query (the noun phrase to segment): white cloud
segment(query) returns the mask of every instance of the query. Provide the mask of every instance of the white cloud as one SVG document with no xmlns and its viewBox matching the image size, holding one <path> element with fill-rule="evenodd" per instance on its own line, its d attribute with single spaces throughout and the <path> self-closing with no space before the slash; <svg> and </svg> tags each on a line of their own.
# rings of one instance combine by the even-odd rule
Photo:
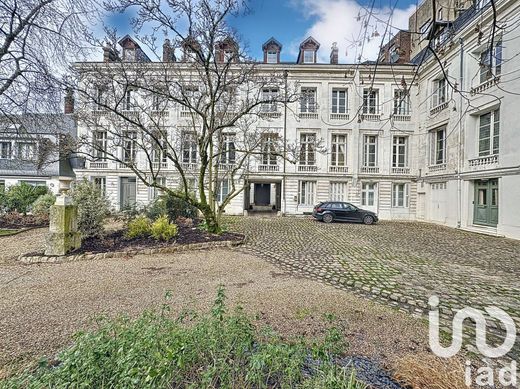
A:
<svg viewBox="0 0 520 389">
<path fill-rule="evenodd" d="M 385 44 L 388 40 L 390 31 L 395 34 L 398 29 L 407 29 L 409 18 L 416 6 L 411 6 L 406 9 L 396 8 L 392 14 L 390 8 L 374 8 L 372 17 L 368 18 L 366 9 L 354 0 L 292 0 L 293 5 L 306 17 L 314 21 L 299 42 L 293 42 L 290 46 L 293 55 L 297 55 L 300 42 L 309 36 L 313 36 L 321 44 L 318 56 L 320 62 L 328 62 L 330 57 L 330 49 L 333 42 L 337 42 L 339 50 L 339 63 L 357 63 L 358 56 L 362 54 L 362 61 L 376 59 L 383 38 L 386 25 L 389 20 L 392 28 L 389 27 L 385 38 Z M 370 43 L 365 40 L 363 48 L 358 45 L 364 36 L 370 37 Z M 375 29 L 379 33 L 380 37 L 371 37 Z M 366 21 L 369 21 L 366 30 L 363 26 Z M 357 15 L 361 15 L 361 20 L 357 20 Z"/>
</svg>

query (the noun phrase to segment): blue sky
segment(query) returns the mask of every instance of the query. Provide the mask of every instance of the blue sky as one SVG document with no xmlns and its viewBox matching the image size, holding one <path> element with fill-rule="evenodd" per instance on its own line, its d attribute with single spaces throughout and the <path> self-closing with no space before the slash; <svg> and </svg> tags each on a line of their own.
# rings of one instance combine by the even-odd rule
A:
<svg viewBox="0 0 520 389">
<path fill-rule="evenodd" d="M 395 10 L 390 12 L 396 0 L 288 0 L 284 1 L 268 0 L 251 0 L 250 5 L 251 13 L 228 21 L 242 35 L 243 41 L 248 44 L 249 54 L 256 58 L 261 58 L 261 45 L 272 36 L 283 44 L 282 61 L 294 61 L 297 54 L 299 43 L 309 35 L 314 36 L 321 44 L 319 55 L 320 61 L 327 62 L 332 42 L 337 42 L 340 52 L 340 63 L 354 63 L 361 54 L 363 59 L 373 59 L 377 52 L 386 28 L 386 39 L 399 28 L 407 28 L 409 15 L 416 9 L 417 0 L 398 0 Z M 130 14 L 109 15 L 104 23 L 116 28 L 121 36 L 127 33 L 132 34 L 129 22 Z M 362 53 L 359 45 L 359 35 L 363 28 L 363 23 L 366 19 L 367 10 L 374 1 L 374 16 L 370 17 L 367 30 L 370 41 L 365 40 Z M 380 34 L 379 38 L 371 38 L 375 30 Z M 391 27 L 387 29 L 386 22 L 391 19 Z M 361 15 L 361 20 L 357 20 L 357 15 Z"/>
</svg>

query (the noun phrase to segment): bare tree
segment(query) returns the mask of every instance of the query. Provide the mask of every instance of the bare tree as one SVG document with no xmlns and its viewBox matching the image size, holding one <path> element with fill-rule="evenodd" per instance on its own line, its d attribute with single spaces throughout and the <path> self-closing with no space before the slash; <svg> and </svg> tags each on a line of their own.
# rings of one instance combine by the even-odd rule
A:
<svg viewBox="0 0 520 389">
<path fill-rule="evenodd" d="M 133 26 L 138 30 L 146 23 L 152 25 L 153 33 L 140 38 L 161 61 L 151 62 L 146 54 L 127 36 L 119 42 L 123 47 L 123 53 L 115 51 L 115 42 L 107 44 L 103 63 L 82 63 L 76 65 L 81 150 L 93 164 L 110 161 L 120 167 L 130 169 L 145 185 L 184 199 L 200 210 L 210 231 L 220 232 L 220 218 L 225 208 L 243 189 L 252 164 L 259 158 L 289 158 L 281 144 L 281 136 L 266 125 L 258 125 L 279 113 L 283 105 L 296 99 L 296 86 L 288 86 L 283 69 L 279 67 L 260 67 L 246 55 L 236 35 L 227 25 L 226 18 L 239 12 L 240 2 L 235 0 L 216 1 L 196 0 L 169 1 L 162 3 L 137 0 L 109 5 L 111 10 L 122 11 L 130 6 L 138 6 L 139 10 Z M 165 40 L 162 54 L 156 48 L 156 34 L 160 31 L 167 33 L 170 39 Z M 168 182 L 165 177 L 170 177 L 172 169 L 178 182 Z M 179 111 L 180 120 L 176 123 L 172 109 Z"/>
</svg>

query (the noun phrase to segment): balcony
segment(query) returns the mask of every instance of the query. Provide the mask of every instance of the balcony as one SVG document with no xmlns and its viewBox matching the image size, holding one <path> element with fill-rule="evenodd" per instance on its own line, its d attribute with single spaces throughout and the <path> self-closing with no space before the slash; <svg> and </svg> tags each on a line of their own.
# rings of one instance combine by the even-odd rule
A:
<svg viewBox="0 0 520 389">
<path fill-rule="evenodd" d="M 411 121 L 411 115 L 407 114 L 409 115 L 394 114 L 393 116 L 393 120 L 396 121 L 403 122 L 407 122 Z"/>
<path fill-rule="evenodd" d="M 500 81 L 500 77 L 494 77 L 482 83 L 475 87 L 470 89 L 470 94 L 473 95 L 480 93 L 486 90 L 499 83 Z"/>
<path fill-rule="evenodd" d="M 334 121 L 338 120 L 345 121 L 349 120 L 349 114 L 347 113 L 330 113 L 329 116 L 329 120 Z"/>
<path fill-rule="evenodd" d="M 119 164 L 118 162 L 117 168 L 120 169 L 130 169 L 130 167 L 132 164 L 132 162 L 120 162 Z"/>
<path fill-rule="evenodd" d="M 187 171 L 196 171 L 198 168 L 198 164 L 195 162 L 182 162 L 181 165 L 182 170 L 186 172 Z"/>
<path fill-rule="evenodd" d="M 185 117 L 183 118 L 191 117 L 194 113 L 190 112 L 192 111 L 186 110 L 181 110 L 180 113 L 180 117 Z"/>
<path fill-rule="evenodd" d="M 153 162 L 152 164 L 152 168 L 153 170 L 166 169 L 168 168 L 168 163 L 166 162 Z"/>
<path fill-rule="evenodd" d="M 154 110 L 151 112 L 151 116 L 154 117 L 168 117 L 169 115 L 169 111 L 165 110 Z"/>
<path fill-rule="evenodd" d="M 300 112 L 299 114 L 299 118 L 302 119 L 318 119 L 318 113 L 316 112 Z"/>
<path fill-rule="evenodd" d="M 329 173 L 348 173 L 348 166 L 331 166 L 333 165 L 329 166 Z"/>
<path fill-rule="evenodd" d="M 391 168 L 391 172 L 392 174 L 401 175 L 409 175 L 410 173 L 410 168 L 408 167 L 393 167 Z"/>
<path fill-rule="evenodd" d="M 258 172 L 278 172 L 280 169 L 278 165 L 272 164 L 261 164 L 256 168 L 258 168 Z"/>
<path fill-rule="evenodd" d="M 215 166 L 219 169 L 217 170 L 230 171 L 236 168 L 236 167 L 235 163 L 219 163 Z"/>
<path fill-rule="evenodd" d="M 498 166 L 499 159 L 498 155 L 491 155 L 489 156 L 484 156 L 468 160 L 469 166 L 471 170 L 482 170 L 486 169 L 495 168 Z"/>
<path fill-rule="evenodd" d="M 362 167 L 361 168 L 361 173 L 368 174 L 379 174 L 379 167 L 373 166 L 364 166 Z"/>
<path fill-rule="evenodd" d="M 430 110 L 430 116 L 433 116 L 437 114 L 442 111 L 448 107 L 448 102 L 445 102 L 435 107 Z"/>
<path fill-rule="evenodd" d="M 447 164 L 445 163 L 440 163 L 442 164 L 438 164 L 429 166 L 429 172 L 432 173 L 442 172 L 446 170 Z"/>
<path fill-rule="evenodd" d="M 359 116 L 361 116 L 361 120 L 364 121 L 377 122 L 381 120 L 381 114 L 379 113 L 364 113 Z"/>
<path fill-rule="evenodd" d="M 107 169 L 108 167 L 108 162 L 106 161 L 93 161 L 89 163 L 89 168 L 92 169 Z"/>
<path fill-rule="evenodd" d="M 298 172 L 308 172 L 306 173 L 312 172 L 316 172 L 318 171 L 318 167 L 315 165 L 298 165 L 297 168 Z"/>
</svg>

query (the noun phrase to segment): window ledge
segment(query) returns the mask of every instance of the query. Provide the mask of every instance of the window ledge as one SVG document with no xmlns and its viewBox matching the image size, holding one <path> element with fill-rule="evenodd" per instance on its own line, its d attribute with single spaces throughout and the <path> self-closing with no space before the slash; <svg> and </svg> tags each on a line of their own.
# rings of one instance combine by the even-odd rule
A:
<svg viewBox="0 0 520 389">
<path fill-rule="evenodd" d="M 471 168 L 479 168 L 496 167 L 496 164 L 497 166 L 499 161 L 499 157 L 496 153 L 495 155 L 484 156 L 476 158 L 470 159 L 468 160 L 470 169 Z"/>
<path fill-rule="evenodd" d="M 302 119 L 318 119 L 318 113 L 311 113 L 309 112 L 305 113 L 301 112 L 300 114 L 299 112 L 299 118 Z"/>
<path fill-rule="evenodd" d="M 379 167 L 370 167 L 364 166 L 366 167 L 361 167 L 361 171 L 362 173 L 373 174 L 378 174 L 379 172 Z"/>
<path fill-rule="evenodd" d="M 347 113 L 330 113 L 329 116 L 329 120 L 349 120 L 349 114 Z"/>
<path fill-rule="evenodd" d="M 329 166 L 329 173 L 348 173 L 348 166 Z"/>
<path fill-rule="evenodd" d="M 446 162 L 441 164 L 431 165 L 429 167 L 429 172 L 434 172 L 445 171 L 447 166 Z"/>
<path fill-rule="evenodd" d="M 411 115 L 409 114 L 405 115 L 401 115 L 395 114 L 393 116 L 393 120 L 396 121 L 400 121 L 404 122 L 407 121 L 411 121 Z"/>
<path fill-rule="evenodd" d="M 316 172 L 318 171 L 318 167 L 315 165 L 298 165 L 298 172 Z"/>
<path fill-rule="evenodd" d="M 448 102 L 445 102 L 435 107 L 430 110 L 430 115 L 432 116 L 437 114 L 442 111 L 448 107 Z"/>
<path fill-rule="evenodd" d="M 481 83 L 475 87 L 470 90 L 470 94 L 473 95 L 483 92 L 483 91 L 488 89 L 497 84 L 501 81 L 499 76 L 490 79 Z"/>
</svg>

